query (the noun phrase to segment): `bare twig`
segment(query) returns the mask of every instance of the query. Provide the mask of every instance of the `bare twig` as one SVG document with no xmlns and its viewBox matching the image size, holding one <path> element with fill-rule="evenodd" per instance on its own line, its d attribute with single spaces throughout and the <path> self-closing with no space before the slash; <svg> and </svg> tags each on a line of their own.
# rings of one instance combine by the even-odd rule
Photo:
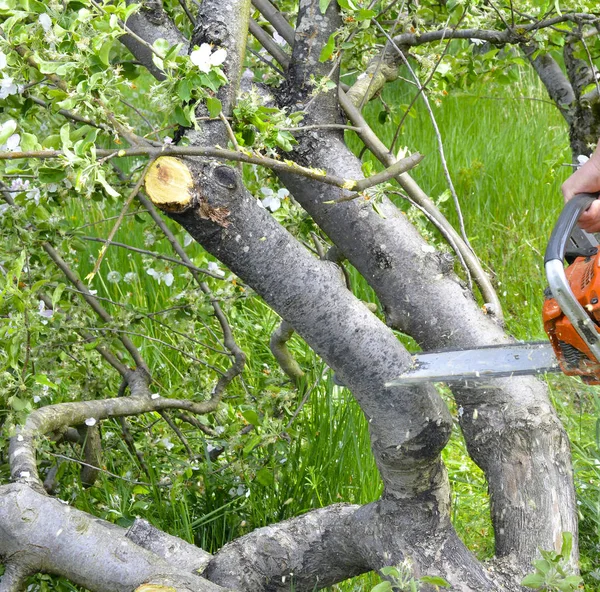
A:
<svg viewBox="0 0 600 592">
<path fill-rule="evenodd" d="M 390 178 L 390 171 L 384 171 L 367 179 L 356 180 L 346 179 L 317 170 L 303 167 L 294 163 L 289 164 L 272 158 L 217 148 L 193 146 L 172 146 L 159 148 L 154 146 L 137 146 L 127 149 L 113 150 L 99 149 L 95 151 L 98 157 L 114 157 L 139 156 L 146 155 L 154 159 L 160 156 L 196 156 L 213 157 L 233 161 L 261 165 L 276 171 L 304 176 L 327 184 L 350 190 L 363 190 L 381 182 L 380 178 L 386 180 Z M 63 152 L 59 150 L 43 150 L 41 151 L 17 152 L 0 152 L 0 160 L 33 159 L 53 159 L 65 157 Z M 394 170 L 406 166 L 406 170 L 417 164 L 415 155 L 403 165 L 401 160 L 393 164 Z"/>
<path fill-rule="evenodd" d="M 448 186 L 452 195 L 458 218 L 460 230 L 463 240 L 467 247 L 472 249 L 466 233 L 462 211 L 456 190 L 450 174 L 446 159 L 442 138 L 437 122 L 426 93 L 405 55 L 395 42 L 375 20 L 375 24 L 386 37 L 396 51 L 418 85 L 421 95 L 431 120 L 438 145 L 438 150 L 444 173 Z M 472 289 L 471 283 L 468 288 Z"/>
<path fill-rule="evenodd" d="M 156 158 L 150 158 L 141 174 L 139 179 L 127 198 L 116 221 L 100 251 L 99 255 L 92 271 L 84 278 L 90 283 L 98 271 L 103 260 L 104 256 L 123 220 L 128 208 L 140 190 L 145 178 L 147 172 Z"/>
<path fill-rule="evenodd" d="M 87 287 L 70 268 L 53 247 L 48 242 L 43 242 L 42 247 L 71 283 L 77 287 L 83 298 L 104 322 L 109 323 L 113 321 L 111 315 L 102 307 L 97 298 L 91 293 Z M 119 338 L 136 363 L 137 367 L 143 369 L 149 373 L 148 369 L 138 350 L 131 340 L 125 335 L 120 335 Z"/>
<path fill-rule="evenodd" d="M 294 333 L 294 329 L 287 321 L 283 320 L 271 336 L 269 345 L 273 355 L 284 372 L 296 385 L 304 375 L 304 373 L 295 359 L 287 347 L 287 343 Z"/>
<path fill-rule="evenodd" d="M 189 457 L 192 459 L 196 456 L 191 448 L 187 439 L 183 433 L 175 423 L 170 416 L 166 411 L 160 411 L 159 414 L 163 419 L 175 433 L 184 446 Z"/>
</svg>

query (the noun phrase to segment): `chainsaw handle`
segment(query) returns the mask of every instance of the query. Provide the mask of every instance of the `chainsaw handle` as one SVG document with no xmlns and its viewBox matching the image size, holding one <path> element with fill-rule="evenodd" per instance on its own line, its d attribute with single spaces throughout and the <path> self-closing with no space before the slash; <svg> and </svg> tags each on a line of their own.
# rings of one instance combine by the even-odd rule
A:
<svg viewBox="0 0 600 592">
<path fill-rule="evenodd" d="M 599 193 L 584 193 L 576 195 L 566 203 L 552 232 L 545 254 L 545 271 L 551 293 L 563 312 L 597 361 L 600 362 L 600 335 L 594 322 L 575 296 L 566 277 L 563 261 L 567 242 L 580 216 L 600 195 Z"/>
<path fill-rule="evenodd" d="M 545 264 L 552 260 L 558 260 L 562 262 L 564 258 L 567 242 L 580 216 L 594 201 L 600 197 L 600 193 L 581 193 L 576 195 L 566 203 L 552 232 L 546 250 L 544 260 Z"/>
</svg>

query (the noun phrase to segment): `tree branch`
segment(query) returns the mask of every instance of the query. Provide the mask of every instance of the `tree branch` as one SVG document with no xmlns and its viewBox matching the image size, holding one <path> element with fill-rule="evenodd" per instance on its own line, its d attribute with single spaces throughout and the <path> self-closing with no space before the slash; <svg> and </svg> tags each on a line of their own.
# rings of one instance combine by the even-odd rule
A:
<svg viewBox="0 0 600 592">
<path fill-rule="evenodd" d="M 2 529 L 0 552 L 3 556 L 15 557 L 23 556 L 34 571 L 61 575 L 92 592 L 131 592 L 143 584 L 163 586 L 175 592 L 225 592 L 221 587 L 193 574 L 183 572 L 178 564 L 164 559 L 129 540 L 121 529 L 91 516 L 22 484 L 12 484 L 1 487 L 0 504 L 0 522 Z M 11 588 L 5 588 L 4 577 L 1 584 L 3 592 L 12 592 Z M 90 561 L 90 552 L 93 548 L 94 559 Z"/>
</svg>

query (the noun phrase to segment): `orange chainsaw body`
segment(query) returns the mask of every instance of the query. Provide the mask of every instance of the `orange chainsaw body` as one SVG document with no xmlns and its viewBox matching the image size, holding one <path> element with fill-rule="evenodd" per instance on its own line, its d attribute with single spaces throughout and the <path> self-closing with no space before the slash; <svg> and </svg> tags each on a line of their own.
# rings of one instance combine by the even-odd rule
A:
<svg viewBox="0 0 600 592">
<path fill-rule="evenodd" d="M 566 374 L 580 376 L 587 384 L 600 384 L 600 364 L 591 353 L 589 348 L 580 336 L 555 299 L 548 296 L 543 306 L 543 316 L 544 328 L 549 338 L 562 371 Z M 595 255 L 587 257 L 577 257 L 572 264 L 567 267 L 565 274 L 574 295 L 596 325 L 596 330 L 600 335 L 600 249 Z"/>
</svg>

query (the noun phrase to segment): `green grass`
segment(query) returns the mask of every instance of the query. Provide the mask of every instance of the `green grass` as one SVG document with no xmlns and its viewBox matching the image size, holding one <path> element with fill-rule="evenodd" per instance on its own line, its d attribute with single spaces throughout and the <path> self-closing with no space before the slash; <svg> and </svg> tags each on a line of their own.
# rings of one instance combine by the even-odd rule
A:
<svg viewBox="0 0 600 592">
<path fill-rule="evenodd" d="M 225 281 L 208 280 L 227 310 L 239 343 L 249 356 L 243 376 L 228 389 L 223 408 L 206 422 L 221 434 L 211 439 L 191 428 L 182 427 L 197 458 L 188 459 L 180 442 L 156 415 L 131 419 L 132 431 L 152 474 L 146 476 L 120 437 L 117 423 L 104 422 L 106 469 L 125 479 L 102 475 L 95 487 L 82 491 L 73 464 L 66 465 L 59 495 L 74 500 L 77 506 L 125 526 L 139 516 L 210 551 L 255 528 L 336 502 L 368 503 L 378 498 L 382 487 L 370 450 L 366 420 L 348 392 L 334 385 L 329 372 L 299 338 L 292 339 L 291 348 L 307 374 L 304 386 L 296 391 L 282 375 L 268 349 L 268 339 L 279 319 L 251 292 L 229 278 Z M 566 128 L 554 107 L 538 101 L 520 100 L 521 96 L 543 97 L 542 90 L 526 77 L 510 89 L 480 88 L 479 94 L 507 95 L 500 100 L 461 95 L 447 97 L 435 112 L 442 134 L 447 158 L 461 202 L 469 239 L 486 267 L 490 270 L 504 306 L 508 330 L 520 340 L 543 337 L 540 314 L 543 292 L 542 255 L 549 232 L 562 204 L 559 188 L 568 171 L 559 165 L 569 160 Z M 131 312 L 138 309 L 153 312 L 186 303 L 189 307 L 167 322 L 183 333 L 219 349 L 219 329 L 206 298 L 197 289 L 184 269 L 112 247 L 93 286 L 104 297 L 126 303 L 126 308 L 105 304 L 127 329 L 168 343 L 169 347 L 132 335 L 157 377 L 157 388 L 164 396 L 175 396 L 179 390 L 204 399 L 215 381 L 215 374 L 184 355 L 183 351 L 222 369 L 228 366 L 227 358 L 170 332 L 167 328 Z M 572 439 L 581 513 L 582 566 L 587 573 L 596 569 L 600 538 L 600 438 L 597 434 L 600 403 L 595 390 L 570 379 L 553 378 L 550 390 Z M 452 485 L 453 521 L 460 535 L 480 558 L 487 558 L 494 552 L 485 480 L 469 458 L 457 428 L 444 454 Z M 427 156 L 414 175 L 429 194 L 437 199 L 446 189 L 429 118 L 419 102 L 414 118 L 408 118 L 400 143 Z M 114 240 L 170 254 L 166 243 L 140 213 L 141 222 L 128 217 Z M 72 202 L 69 206 L 74 225 L 97 221 L 118 211 L 116 202 Z M 376 99 L 366 108 L 367 116 L 387 144 L 395 128 L 376 123 L 381 108 Z M 89 243 L 78 255 L 80 277 L 90 272 L 99 245 Z M 410 93 L 398 83 L 385 88 L 384 99 L 390 105 L 406 104 Z M 377 579 L 372 575 L 335 587 L 339 590 L 369 590 Z M 212 259 L 194 242 L 185 249 L 197 265 L 204 266 Z M 112 396 L 118 388 L 118 377 L 111 377 L 89 396 Z M 159 283 L 146 272 L 149 267 L 175 275 L 171 288 Z M 132 283 L 106 281 L 109 270 L 137 274 Z M 260 425 L 249 434 L 240 434 L 250 411 L 259 415 Z M 376 301 L 370 288 L 354 274 L 357 296 Z M 84 230 L 105 238 L 113 222 L 104 222 Z M 209 446 L 226 446 L 225 452 L 214 462 L 208 456 Z M 440 205 L 452 223 L 457 219 L 450 200 Z M 291 426 L 287 427 L 305 393 L 316 384 Z M 53 457 L 41 454 L 42 461 L 48 466 Z M 181 241 L 184 234 L 172 224 Z"/>
</svg>

